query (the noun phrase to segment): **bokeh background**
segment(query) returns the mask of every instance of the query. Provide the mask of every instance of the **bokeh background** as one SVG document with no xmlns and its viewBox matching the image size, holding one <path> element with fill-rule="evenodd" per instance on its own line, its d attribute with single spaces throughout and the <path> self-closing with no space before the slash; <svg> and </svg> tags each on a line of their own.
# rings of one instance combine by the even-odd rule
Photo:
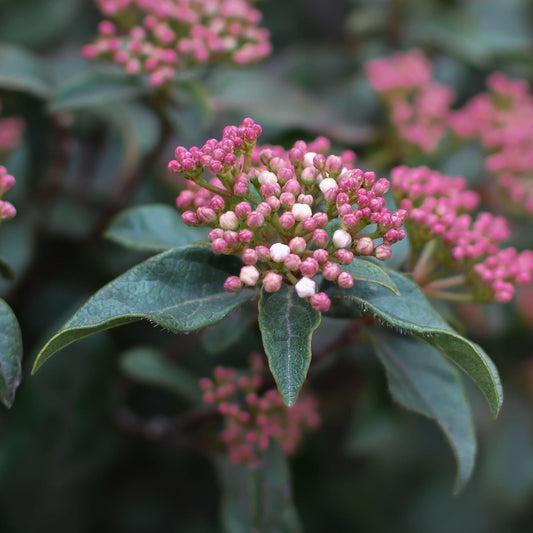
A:
<svg viewBox="0 0 533 533">
<path fill-rule="evenodd" d="M 179 184 L 165 170 L 177 144 L 193 145 L 218 134 L 223 126 L 250 116 L 264 127 L 264 142 L 285 144 L 326 134 L 336 147 L 355 149 L 362 164 L 387 176 L 388 168 L 380 165 L 385 111 L 365 79 L 363 67 L 366 60 L 417 46 L 433 60 L 437 79 L 456 88 L 458 105 L 484 88 L 486 76 L 497 69 L 533 82 L 533 4 L 528 0 L 271 0 L 258 2 L 275 49 L 270 59 L 250 68 L 217 66 L 195 74 L 180 86 L 180 103 L 167 118 L 173 130 L 169 140 L 156 150 L 162 127 L 146 94 L 116 101 L 90 100 L 99 87 L 83 86 L 84 77 L 96 67 L 80 57 L 80 48 L 93 39 L 101 15 L 90 0 L 0 0 L 0 41 L 36 53 L 51 79 L 55 91 L 46 101 L 19 90 L 0 89 L 4 116 L 21 116 L 27 122 L 23 143 L 5 162 L 18 181 L 9 198 L 20 214 L 0 231 L 0 253 L 18 273 L 14 282 L 0 281 L 0 294 L 12 305 L 21 323 L 25 344 L 24 378 L 12 410 L 0 411 L 0 531 L 8 533 L 94 533 L 223 532 L 219 519 L 222 481 L 207 452 L 197 445 L 203 424 L 182 424 L 186 405 L 180 395 L 145 382 L 125 362 L 128 351 L 139 346 L 157 350 L 197 378 L 211 373 L 214 364 L 240 365 L 258 345 L 254 335 L 225 343 L 223 329 L 240 327 L 235 321 L 197 335 L 177 336 L 142 323 L 113 330 L 75 344 L 50 360 L 34 378 L 28 374 L 36 352 L 53 331 L 96 289 L 144 257 L 106 241 L 101 235 L 113 212 L 128 205 L 157 202 L 173 205 Z M 431 423 L 394 405 L 389 396 L 383 370 L 367 345 L 353 345 L 331 353 L 312 369 L 309 382 L 319 401 L 323 423 L 290 462 L 293 496 L 303 532 L 428 533 L 530 533 L 533 529 L 533 310 L 533 297 L 525 290 L 509 305 L 454 309 L 454 323 L 484 347 L 500 369 L 506 394 L 502 415 L 494 422 L 480 394 L 469 386 L 479 439 L 478 463 L 471 482 L 459 496 L 453 496 L 454 459 L 441 434 Z M 478 191 L 487 186 L 481 149 L 469 145 L 454 152 L 401 163 L 428 163 L 440 171 L 465 176 Z M 533 248 L 532 220 L 514 220 L 515 245 Z M 340 326 L 325 320 L 315 337 L 317 352 L 330 345 Z M 124 188 L 122 178 L 137 167 L 135 185 Z"/>
</svg>

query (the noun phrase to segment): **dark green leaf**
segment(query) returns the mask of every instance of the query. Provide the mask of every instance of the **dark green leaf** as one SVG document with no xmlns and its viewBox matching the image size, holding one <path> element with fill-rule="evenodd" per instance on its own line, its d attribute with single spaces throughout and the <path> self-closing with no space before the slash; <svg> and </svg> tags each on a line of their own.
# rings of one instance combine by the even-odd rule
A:
<svg viewBox="0 0 533 533">
<path fill-rule="evenodd" d="M 221 322 L 206 329 L 202 338 L 202 343 L 205 350 L 211 354 L 218 354 L 230 348 L 238 342 L 243 336 L 249 327 L 252 321 L 256 317 L 255 313 L 246 312 L 246 307 L 242 306 Z"/>
<path fill-rule="evenodd" d="M 146 384 L 162 388 L 176 394 L 194 404 L 201 401 L 201 394 L 197 379 L 188 372 L 166 358 L 158 351 L 150 347 L 135 347 L 123 353 L 120 358 L 120 365 L 124 373 L 133 380 Z"/>
<path fill-rule="evenodd" d="M 465 371 L 478 385 L 488 400 L 493 416 L 497 416 L 503 400 L 503 393 L 498 373 L 493 363 L 481 347 L 460 335 L 451 328 L 431 305 L 419 287 L 405 276 L 391 271 L 390 275 L 398 288 L 401 296 L 397 296 L 390 291 L 376 284 L 357 282 L 348 290 L 333 286 L 328 287 L 326 291 L 330 296 L 334 305 L 338 305 L 352 315 L 357 309 L 373 316 L 398 330 L 410 333 L 441 351 Z"/>
<path fill-rule="evenodd" d="M 12 269 L 7 262 L 0 258 L 0 277 L 2 277 L 6 279 L 12 280 L 14 276 L 13 270 Z"/>
<path fill-rule="evenodd" d="M 222 526 L 225 533 L 248 533 L 257 531 L 263 533 L 297 533 L 302 531 L 296 511 L 292 502 L 290 476 L 286 458 L 276 441 L 271 443 L 258 467 L 252 468 L 246 465 L 233 465 L 225 459 L 218 459 L 217 464 L 220 482 L 222 486 L 221 517 Z"/>
<path fill-rule="evenodd" d="M 93 70 L 73 80 L 69 80 L 55 92 L 49 104 L 50 111 L 54 113 L 84 109 L 99 104 L 114 102 L 123 102 L 137 97 L 150 91 L 150 87 L 136 78 L 104 71 Z"/>
<path fill-rule="evenodd" d="M 207 238 L 206 228 L 197 228 L 185 225 L 176 209 L 163 204 L 155 204 L 131 208 L 118 214 L 106 232 L 106 237 L 126 247 L 137 250 L 160 251 L 195 243 Z"/>
<path fill-rule="evenodd" d="M 134 267 L 105 286 L 89 299 L 45 346 L 38 355 L 33 368 L 33 373 L 54 353 L 75 341 L 106 329 L 141 320 L 148 320 L 176 332 L 193 331 L 217 323 L 239 306 L 257 296 L 254 290 L 244 290 L 238 293 L 228 293 L 222 287 L 227 276 L 238 272 L 241 264 L 235 257 L 215 256 L 208 247 L 191 246 L 165 252 L 153 257 Z"/>
<path fill-rule="evenodd" d="M 264 346 L 269 362 L 270 368 L 278 386 L 279 391 L 288 407 L 292 406 L 296 400 L 300 389 L 306 377 L 311 359 L 311 341 L 312 333 L 320 324 L 321 314 L 317 311 L 305 300 L 299 297 L 293 288 L 283 284 L 281 289 L 274 293 L 262 292 L 259 304 L 259 323 Z"/>
<path fill-rule="evenodd" d="M 461 490 L 470 477 L 474 465 L 476 450 L 476 442 L 473 422 L 468 401 L 458 372 L 437 350 L 420 341 L 410 337 L 402 337 L 397 334 L 381 331 L 372 335 L 372 340 L 378 356 L 386 370 L 390 391 L 394 399 L 404 407 L 435 420 L 447 438 L 454 452 L 457 463 L 457 475 L 454 492 Z"/>
<path fill-rule="evenodd" d="M 15 397 L 15 392 L 21 381 L 22 340 L 19 324 L 13 312 L 5 301 L 0 298 L 0 401 L 9 408 L 12 405 Z"/>
<path fill-rule="evenodd" d="M 0 44 L 0 87 L 15 90 L 23 91 L 38 97 L 44 98 L 48 96 L 51 91 L 50 81 L 46 71 L 39 58 L 30 52 L 16 46 L 5 44 Z"/>
<path fill-rule="evenodd" d="M 369 260 L 356 258 L 350 265 L 342 266 L 342 270 L 350 273 L 355 281 L 358 281 L 370 283 L 375 283 L 388 289 L 398 296 L 400 294 L 397 286 L 385 270 L 377 264 Z"/>
</svg>

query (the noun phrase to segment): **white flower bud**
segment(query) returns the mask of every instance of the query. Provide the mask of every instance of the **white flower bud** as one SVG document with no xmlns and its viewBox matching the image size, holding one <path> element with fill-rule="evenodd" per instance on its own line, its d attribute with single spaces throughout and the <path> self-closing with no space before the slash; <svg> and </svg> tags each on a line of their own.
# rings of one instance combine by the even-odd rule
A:
<svg viewBox="0 0 533 533">
<path fill-rule="evenodd" d="M 260 274 L 256 267 L 251 265 L 241 267 L 239 279 L 245 285 L 252 286 L 256 284 L 260 276 Z"/>
<path fill-rule="evenodd" d="M 289 246 L 281 243 L 274 243 L 270 248 L 270 256 L 273 261 L 277 263 L 281 263 L 288 257 L 291 252 Z"/>
<path fill-rule="evenodd" d="M 315 152 L 307 152 L 304 156 L 304 165 L 307 167 L 313 167 L 314 165 L 313 161 L 314 157 L 318 154 Z"/>
<path fill-rule="evenodd" d="M 267 183 L 274 184 L 278 182 L 277 175 L 272 172 L 265 170 L 264 170 L 259 173 L 258 178 L 258 182 L 262 185 Z"/>
<path fill-rule="evenodd" d="M 345 248 L 349 247 L 352 242 L 351 236 L 346 230 L 339 229 L 334 232 L 332 241 L 334 245 L 338 248 Z"/>
<path fill-rule="evenodd" d="M 310 206 L 306 204 L 300 203 L 295 203 L 292 208 L 292 213 L 296 221 L 301 221 L 312 216 L 312 210 Z"/>
<path fill-rule="evenodd" d="M 331 178 L 326 178 L 321 181 L 319 187 L 323 194 L 324 194 L 329 190 L 335 187 L 338 185 L 335 179 Z"/>
<path fill-rule="evenodd" d="M 222 214 L 219 218 L 219 226 L 223 229 L 228 230 L 232 230 L 237 228 L 239 223 L 238 219 L 236 215 L 233 211 L 229 211 Z"/>
<path fill-rule="evenodd" d="M 310 297 L 314 295 L 316 290 L 316 282 L 307 277 L 303 277 L 295 284 L 295 289 L 297 293 L 300 298 L 306 298 Z"/>
</svg>

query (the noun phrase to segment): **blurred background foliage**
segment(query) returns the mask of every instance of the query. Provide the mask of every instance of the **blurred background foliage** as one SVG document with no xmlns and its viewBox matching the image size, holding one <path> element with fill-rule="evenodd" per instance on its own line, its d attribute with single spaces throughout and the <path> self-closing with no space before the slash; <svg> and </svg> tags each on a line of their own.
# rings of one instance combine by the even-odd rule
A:
<svg viewBox="0 0 533 533">
<path fill-rule="evenodd" d="M 173 205 L 179 184 L 165 170 L 176 144 L 195 144 L 219 133 L 222 126 L 251 116 L 264 127 L 263 142 L 287 144 L 299 138 L 330 137 L 336 147 L 354 148 L 362 164 L 386 173 L 382 160 L 384 112 L 365 79 L 362 66 L 370 58 L 420 46 L 434 60 L 438 79 L 455 87 L 459 104 L 483 89 L 486 74 L 498 69 L 533 82 L 533 4 L 528 0 L 269 0 L 259 3 L 275 49 L 272 58 L 246 70 L 224 66 L 184 73 L 176 85 L 174 103 L 160 110 L 146 86 L 89 63 L 80 57 L 80 46 L 92 40 L 100 16 L 91 0 L 0 0 L 0 93 L 4 116 L 22 116 L 27 126 L 23 144 L 5 163 L 18 182 L 10 197 L 20 214 L 0 232 L 0 254 L 17 272 L 15 281 L 0 281 L 0 292 L 19 315 L 25 343 L 24 379 L 12 411 L 0 411 L 0 531 L 18 533 L 111 531 L 115 533 L 251 531 L 245 517 L 260 513 L 263 532 L 304 531 L 428 533 L 527 533 L 533 530 L 533 387 L 532 318 L 512 305 L 459 310 L 458 325 L 485 347 L 501 371 L 507 397 L 500 418 L 494 423 L 477 391 L 469 389 L 480 442 L 477 468 L 469 485 L 459 496 L 452 496 L 453 458 L 437 428 L 391 403 L 382 368 L 367 345 L 355 344 L 333 351 L 312 368 L 309 381 L 319 400 L 323 424 L 288 464 L 275 449 L 260 472 L 231 471 L 207 449 L 206 424 L 185 417 L 197 378 L 210 374 L 215 364 L 242 366 L 250 352 L 259 348 L 258 338 L 247 330 L 247 314 L 230 316 L 224 324 L 198 334 L 176 336 L 143 323 L 124 327 L 74 345 L 49 362 L 34 378 L 28 374 L 35 353 L 45 339 L 96 289 L 145 256 L 104 240 L 101 235 L 114 213 L 129 205 L 158 202 Z M 440 171 L 465 175 L 475 187 L 483 189 L 482 153 L 473 145 L 454 152 L 446 151 L 402 163 L 429 163 Z M 347 324 L 325 321 L 314 338 L 318 353 L 328 347 Z M 516 223 L 520 247 L 533 246 L 527 220 Z M 284 512 L 283 527 L 269 515 Z M 526 292 L 524 309 L 532 308 L 533 300 Z"/>
</svg>

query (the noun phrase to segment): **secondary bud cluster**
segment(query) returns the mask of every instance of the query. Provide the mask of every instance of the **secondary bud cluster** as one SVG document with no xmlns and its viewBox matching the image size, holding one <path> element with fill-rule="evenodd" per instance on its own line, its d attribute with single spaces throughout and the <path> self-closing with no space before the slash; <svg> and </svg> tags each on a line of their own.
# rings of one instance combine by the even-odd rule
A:
<svg viewBox="0 0 533 533">
<path fill-rule="evenodd" d="M 465 179 L 445 176 L 426 167 L 410 168 L 404 166 L 393 168 L 391 179 L 395 196 L 401 207 L 409 212 L 409 218 L 406 225 L 415 254 L 422 252 L 413 268 L 415 279 L 431 295 L 445 297 L 451 295 L 441 290 L 464 286 L 468 287 L 473 298 L 478 301 L 508 302 L 512 298 L 515 284 L 530 283 L 533 270 L 533 252 L 528 250 L 518 253 L 514 248 L 500 249 L 499 243 L 509 237 L 510 233 L 506 219 L 483 211 L 474 217 L 470 214 L 477 206 L 479 199 L 476 193 L 467 190 Z M 448 278 L 441 278 L 452 272 L 456 275 Z"/>
<path fill-rule="evenodd" d="M 476 95 L 461 109 L 450 115 L 450 126 L 460 137 L 479 140 L 487 151 L 485 164 L 488 171 L 497 176 L 499 184 L 507 194 L 508 198 L 528 213 L 533 215 L 533 95 L 527 82 L 519 79 L 513 80 L 500 73 L 494 73 L 487 79 L 488 92 Z"/>
<path fill-rule="evenodd" d="M 14 207 L 11 203 L 2 200 L 4 193 L 10 190 L 14 186 L 15 182 L 14 177 L 9 174 L 4 166 L 0 166 L 0 224 L 3 220 L 7 220 L 12 218 L 16 215 L 16 211 Z"/>
<path fill-rule="evenodd" d="M 301 396 L 292 408 L 285 407 L 283 400 L 275 388 L 262 392 L 263 382 L 261 376 L 265 368 L 260 354 L 254 354 L 251 358 L 251 375 L 238 374 L 234 368 L 217 367 L 214 371 L 213 379 L 204 378 L 200 381 L 205 403 L 217 406 L 218 412 L 224 417 L 224 429 L 221 434 L 221 439 L 226 447 L 229 459 L 234 464 L 255 464 L 259 462 L 262 452 L 267 449 L 272 439 L 279 442 L 284 452 L 289 455 L 295 452 L 302 438 L 304 431 L 317 428 L 320 422 L 315 399 L 310 396 Z"/>
<path fill-rule="evenodd" d="M 331 303 L 325 293 L 317 293 L 315 278 L 318 274 L 344 288 L 350 288 L 355 281 L 342 267 L 351 263 L 355 256 L 373 256 L 381 260 L 391 258 L 391 245 L 405 237 L 405 232 L 401 227 L 408 213 L 402 209 L 392 214 L 386 207 L 384 195 L 390 187 L 387 179 L 376 179 L 375 173 L 353 168 L 356 155 L 348 151 L 339 156 L 322 154 L 329 149 L 329 142 L 322 137 L 309 145 L 300 140 L 288 151 L 278 147 L 256 148 L 256 140 L 261 134 L 261 127 L 248 118 L 243 121 L 240 127 L 230 126 L 224 129 L 222 140 L 211 139 L 201 148 L 178 147 L 168 169 L 189 179 L 188 187 L 177 199 L 177 207 L 183 210 L 182 219 L 187 225 L 212 227 L 209 237 L 214 253 L 240 255 L 245 263 L 239 274 L 228 278 L 224 286 L 227 291 L 238 291 L 243 287 L 261 283 L 267 292 L 276 292 L 284 282 L 292 284 L 299 296 L 306 299 L 319 311 L 327 311 Z M 373 230 L 362 233 L 371 224 Z M 206 181 L 204 173 L 212 178 Z"/>
<path fill-rule="evenodd" d="M 373 60 L 365 65 L 366 73 L 370 84 L 374 90 L 382 95 L 389 107 L 390 119 L 397 131 L 399 137 L 408 143 L 416 146 L 423 151 L 429 152 L 435 149 L 439 141 L 446 133 L 448 112 L 454 97 L 454 90 L 433 80 L 432 73 L 432 65 L 420 50 L 413 50 L 405 53 L 397 53 L 390 57 Z"/>
<path fill-rule="evenodd" d="M 0 119 L 0 154 L 12 150 L 18 146 L 25 128 L 25 124 L 23 120 L 19 118 L 11 118 L 6 118 Z M 0 110 L 1 108 L 1 101 L 0 103 Z"/>
<path fill-rule="evenodd" d="M 83 53 L 86 58 L 110 60 L 120 65 L 129 74 L 149 73 L 152 86 L 159 86 L 172 79 L 177 71 L 184 68 L 209 62 L 223 60 L 242 65 L 260 60 L 272 53 L 268 30 L 258 27 L 262 14 L 252 7 L 252 0 L 95 0 L 103 14 L 111 19 L 101 22 L 98 29 L 99 35 L 95 43 L 84 46 Z"/>
</svg>

